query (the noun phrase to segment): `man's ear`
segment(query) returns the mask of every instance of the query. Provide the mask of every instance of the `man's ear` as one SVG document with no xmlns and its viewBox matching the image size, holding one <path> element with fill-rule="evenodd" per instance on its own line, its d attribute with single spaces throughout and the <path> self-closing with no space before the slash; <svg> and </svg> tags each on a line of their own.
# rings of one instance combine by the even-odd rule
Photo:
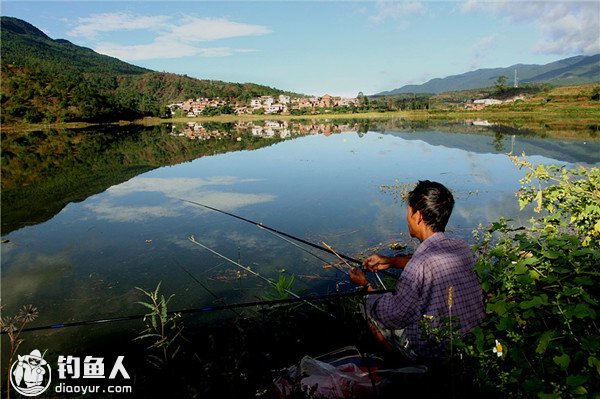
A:
<svg viewBox="0 0 600 399">
<path fill-rule="evenodd" d="M 415 211 L 413 216 L 416 218 L 417 222 L 417 224 L 419 224 L 423 221 L 422 212 L 421 214 L 420 210 L 416 210 L 418 211 Z"/>
</svg>

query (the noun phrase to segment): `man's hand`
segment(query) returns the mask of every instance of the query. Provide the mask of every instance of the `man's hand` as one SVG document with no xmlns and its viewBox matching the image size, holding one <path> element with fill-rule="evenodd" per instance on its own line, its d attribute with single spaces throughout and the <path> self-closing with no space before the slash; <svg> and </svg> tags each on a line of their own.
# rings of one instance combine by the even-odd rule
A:
<svg viewBox="0 0 600 399">
<path fill-rule="evenodd" d="M 363 267 L 370 271 L 375 272 L 387 269 L 392 266 L 392 262 L 393 258 L 388 257 L 377 254 L 373 254 L 365 259 L 363 262 Z"/>
<path fill-rule="evenodd" d="M 410 259 L 411 259 L 412 255 L 402 255 L 398 257 L 388 257 L 381 255 L 377 254 L 373 254 L 365 259 L 363 262 L 363 267 L 370 271 L 375 272 L 385 270 L 391 267 L 400 268 L 404 268 Z"/>
<path fill-rule="evenodd" d="M 349 274 L 350 280 L 357 285 L 361 286 L 365 286 L 369 284 L 369 282 L 364 272 L 354 267 L 350 269 Z"/>
</svg>

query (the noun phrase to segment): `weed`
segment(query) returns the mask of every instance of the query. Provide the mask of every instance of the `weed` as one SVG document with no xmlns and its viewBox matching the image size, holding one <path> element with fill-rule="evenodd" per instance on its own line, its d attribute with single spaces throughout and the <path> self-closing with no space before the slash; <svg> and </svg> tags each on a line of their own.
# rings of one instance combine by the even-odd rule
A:
<svg viewBox="0 0 600 399">
<path fill-rule="evenodd" d="M 39 314 L 37 308 L 32 305 L 24 305 L 20 310 L 17 315 L 5 318 L 5 317 L 0 318 L 0 329 L 7 334 L 9 338 L 8 373 L 6 381 L 7 385 L 6 390 L 6 395 L 7 399 L 10 399 L 10 371 L 14 356 L 20 346 L 25 341 L 20 336 L 25 325 L 36 319 Z M 0 306 L 0 312 L 4 307 Z"/>
<path fill-rule="evenodd" d="M 154 291 L 150 292 L 138 287 L 135 287 L 144 294 L 149 300 L 149 302 L 138 301 L 137 303 L 147 308 L 150 311 L 144 317 L 144 321 L 146 328 L 133 340 L 148 340 L 152 342 L 147 349 L 152 351 L 148 355 L 148 360 L 151 364 L 160 369 L 166 367 L 179 353 L 180 347 L 178 340 L 183 329 L 182 325 L 178 324 L 178 320 L 181 316 L 180 312 L 169 316 L 168 309 L 168 304 L 174 295 L 165 298 L 163 294 L 159 294 L 161 283 L 159 283 Z"/>
</svg>

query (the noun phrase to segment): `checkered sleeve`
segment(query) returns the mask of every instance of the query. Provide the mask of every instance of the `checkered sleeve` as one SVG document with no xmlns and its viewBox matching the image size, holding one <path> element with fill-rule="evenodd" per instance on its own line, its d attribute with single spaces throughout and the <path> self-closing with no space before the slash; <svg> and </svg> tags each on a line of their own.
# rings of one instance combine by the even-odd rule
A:
<svg viewBox="0 0 600 399">
<path fill-rule="evenodd" d="M 416 322 L 419 317 L 419 303 L 423 288 L 423 277 L 418 267 L 414 263 L 409 265 L 403 270 L 402 277 L 397 280 L 394 292 L 375 296 L 370 296 L 367 300 L 367 308 L 372 316 L 377 320 L 385 327 L 391 329 L 396 329 L 403 328 L 410 324 Z"/>
</svg>

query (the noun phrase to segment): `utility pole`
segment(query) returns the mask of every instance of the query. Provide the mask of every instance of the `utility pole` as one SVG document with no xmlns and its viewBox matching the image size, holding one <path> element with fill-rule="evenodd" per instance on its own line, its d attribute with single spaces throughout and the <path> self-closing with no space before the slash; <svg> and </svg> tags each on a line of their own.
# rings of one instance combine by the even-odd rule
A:
<svg viewBox="0 0 600 399">
<path fill-rule="evenodd" d="M 514 80 L 514 88 L 518 88 L 517 72 L 517 70 L 515 67 Z"/>
</svg>

